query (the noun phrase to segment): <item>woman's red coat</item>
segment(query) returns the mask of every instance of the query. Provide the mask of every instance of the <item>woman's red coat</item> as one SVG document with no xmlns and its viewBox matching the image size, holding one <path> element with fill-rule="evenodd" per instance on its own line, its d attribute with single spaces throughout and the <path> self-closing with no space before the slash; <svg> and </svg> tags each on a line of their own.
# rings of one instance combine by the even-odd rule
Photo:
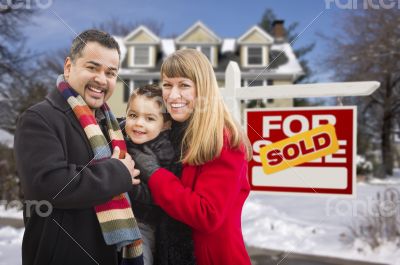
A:
<svg viewBox="0 0 400 265">
<path fill-rule="evenodd" d="M 181 180 L 170 172 L 162 168 L 156 171 L 151 177 L 148 183 L 155 203 L 159 205 L 172 217 L 192 227 L 196 260 L 198 265 L 214 264 L 219 265 L 238 264 L 251 264 L 243 241 L 241 225 L 241 216 L 243 204 L 248 196 L 250 189 L 247 177 L 247 163 L 244 152 L 237 150 L 232 150 L 225 144 L 220 156 L 211 161 L 199 166 L 184 165 Z"/>
</svg>

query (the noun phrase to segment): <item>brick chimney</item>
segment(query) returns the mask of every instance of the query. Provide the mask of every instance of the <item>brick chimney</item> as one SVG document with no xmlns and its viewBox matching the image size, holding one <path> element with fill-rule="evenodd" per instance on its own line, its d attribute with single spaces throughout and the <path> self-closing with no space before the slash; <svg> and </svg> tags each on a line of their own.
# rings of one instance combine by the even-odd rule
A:
<svg viewBox="0 0 400 265">
<path fill-rule="evenodd" d="M 282 42 L 285 40 L 286 36 L 286 34 L 284 26 L 284 20 L 276 20 L 272 22 L 273 33 L 274 37 L 277 42 Z"/>
</svg>

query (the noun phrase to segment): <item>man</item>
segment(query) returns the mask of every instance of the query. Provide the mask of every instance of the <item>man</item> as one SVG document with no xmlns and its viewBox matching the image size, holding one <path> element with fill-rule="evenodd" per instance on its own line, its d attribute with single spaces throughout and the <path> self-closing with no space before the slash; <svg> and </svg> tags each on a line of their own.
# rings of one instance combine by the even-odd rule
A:
<svg viewBox="0 0 400 265">
<path fill-rule="evenodd" d="M 115 245 L 107 245 L 99 223 L 98 206 L 108 202 L 117 195 L 124 194 L 140 181 L 134 178 L 139 174 L 131 157 L 127 154 L 124 159 L 119 159 L 119 153 L 123 151 L 116 147 L 111 157 L 110 139 L 113 134 L 108 135 L 109 128 L 101 128 L 95 122 L 106 116 L 103 105 L 110 97 L 115 89 L 120 60 L 120 52 L 118 44 L 109 34 L 95 30 L 88 30 L 76 37 L 72 44 L 69 57 L 65 60 L 64 75 L 59 77 L 58 86 L 41 102 L 27 110 L 19 119 L 15 136 L 15 156 L 27 207 L 24 210 L 25 232 L 22 247 L 22 259 L 24 265 L 65 264 L 117 264 L 117 253 Z M 110 155 L 99 158 L 104 154 L 92 146 L 99 143 L 99 137 L 103 139 L 105 149 Z M 86 108 L 85 117 L 79 116 L 82 111 L 81 107 Z M 93 138 L 93 127 L 98 128 Z M 84 128 L 85 122 L 92 122 Z M 71 93 L 67 98 L 66 91 Z"/>
</svg>

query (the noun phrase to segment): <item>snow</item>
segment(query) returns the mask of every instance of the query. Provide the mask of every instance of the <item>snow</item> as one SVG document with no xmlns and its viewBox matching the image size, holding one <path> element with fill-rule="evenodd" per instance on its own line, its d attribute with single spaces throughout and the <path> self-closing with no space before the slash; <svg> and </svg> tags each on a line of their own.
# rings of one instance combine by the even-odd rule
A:
<svg viewBox="0 0 400 265">
<path fill-rule="evenodd" d="M 22 263 L 21 258 L 21 247 L 24 229 L 17 229 L 8 226 L 0 228 L 0 265 L 18 265 Z"/>
<path fill-rule="evenodd" d="M 0 143 L 7 145 L 10 149 L 11 148 L 13 147 L 14 137 L 13 135 L 6 131 L 2 129 L 0 129 Z"/>
<path fill-rule="evenodd" d="M 19 210 L 19 209 L 12 207 L 11 207 L 13 204 L 11 201 L 8 205 L 9 207 L 5 207 L 4 205 L 0 205 L 0 218 L 5 217 L 9 218 L 22 219 L 23 217 L 22 211 Z M 19 203 L 15 203 L 14 205 L 17 206 L 17 204 L 20 206 Z"/>
<path fill-rule="evenodd" d="M 165 56 L 169 56 L 171 54 L 176 51 L 174 39 L 162 39 L 161 42 L 161 47 Z"/>
<path fill-rule="evenodd" d="M 124 59 L 127 51 L 126 47 L 124 43 L 124 38 L 122 37 L 117 36 L 113 36 L 114 38 L 117 42 L 120 48 L 121 56 L 121 60 L 120 60 L 122 63 Z"/>
<path fill-rule="evenodd" d="M 356 240 L 352 243 L 342 235 L 348 234 L 348 227 L 364 216 L 359 212 L 363 210 L 371 211 L 376 193 L 388 187 L 400 188 L 400 184 L 395 185 L 382 181 L 378 184 L 364 183 L 357 184 L 357 197 L 353 199 L 336 197 L 309 196 L 305 197 L 282 195 L 272 195 L 252 192 L 244 205 L 242 217 L 242 223 L 244 239 L 247 245 L 277 250 L 328 256 L 374 262 L 381 262 L 389 264 L 400 265 L 400 248 L 393 243 L 387 242 L 375 250 L 370 249 L 363 241 Z M 0 265 L 12 265 L 21 264 L 21 248 L 23 233 L 23 229 L 17 229 L 9 227 L 0 227 Z M 0 216 L 22 218 L 22 214 L 15 210 L 6 210 L 0 206 Z M 396 170 L 394 178 L 399 178 L 400 171 Z"/>
<path fill-rule="evenodd" d="M 395 177 L 388 177 L 388 178 L 384 180 L 377 178 L 373 178 L 369 180 L 370 183 L 375 184 L 387 184 L 396 185 L 400 185 L 400 179 Z"/>
<path fill-rule="evenodd" d="M 294 53 L 292 48 L 289 43 L 284 43 L 280 44 L 274 44 L 271 46 L 271 50 L 274 50 L 280 52 L 284 52 L 288 58 L 288 62 L 285 64 L 281 65 L 277 68 L 272 70 L 276 72 L 276 73 L 287 74 L 302 74 L 303 72 L 302 68 L 297 59 Z"/>
<path fill-rule="evenodd" d="M 372 178 L 368 181 L 371 183 L 376 184 L 386 185 L 384 184 L 396 185 L 400 185 L 400 168 L 395 168 L 393 171 L 393 176 L 387 176 L 384 180 L 377 178 Z"/>
<path fill-rule="evenodd" d="M 374 205 L 376 193 L 387 187 L 393 187 L 393 185 L 381 185 L 361 183 L 357 185 L 357 198 L 353 199 L 334 197 L 324 197 L 320 196 L 310 197 L 303 197 L 272 195 L 257 193 L 251 193 L 244 206 L 242 222 L 244 239 L 247 245 L 284 251 L 289 251 L 297 253 L 303 253 L 378 262 L 385 262 L 389 264 L 400 264 L 400 248 L 392 243 L 386 243 L 376 250 L 372 250 L 363 242 L 357 240 L 353 243 L 345 241 L 349 232 L 348 228 L 355 222 L 362 220 L 364 216 L 361 212 L 372 214 Z M 395 187 L 400 188 L 400 184 Z"/>
<path fill-rule="evenodd" d="M 221 53 L 232 52 L 234 52 L 235 51 L 236 39 L 232 38 L 227 38 L 229 39 L 224 39 L 222 45 L 221 49 Z"/>
</svg>

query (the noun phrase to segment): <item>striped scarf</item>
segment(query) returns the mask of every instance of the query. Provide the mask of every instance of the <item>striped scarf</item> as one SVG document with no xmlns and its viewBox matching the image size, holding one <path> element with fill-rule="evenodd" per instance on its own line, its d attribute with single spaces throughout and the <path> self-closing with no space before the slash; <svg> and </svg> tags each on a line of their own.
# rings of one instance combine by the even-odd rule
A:
<svg viewBox="0 0 400 265">
<path fill-rule="evenodd" d="M 115 245 L 119 252 L 122 248 L 122 265 L 139 264 L 143 265 L 143 260 L 142 241 L 139 229 L 135 218 L 132 211 L 130 201 L 127 193 L 113 197 L 109 202 L 94 207 L 95 209 L 105 241 L 107 245 Z M 94 155 L 93 162 L 110 158 L 112 154 L 110 147 L 95 118 L 92 111 L 81 96 L 77 92 L 73 90 L 65 80 L 63 75 L 60 75 L 57 80 L 57 87 L 74 112 L 82 127 L 91 145 Z M 105 102 L 100 108 L 104 113 L 112 148 L 113 150 L 117 145 L 120 149 L 120 158 L 124 158 L 127 151 L 123 136 L 116 119 Z"/>
</svg>

